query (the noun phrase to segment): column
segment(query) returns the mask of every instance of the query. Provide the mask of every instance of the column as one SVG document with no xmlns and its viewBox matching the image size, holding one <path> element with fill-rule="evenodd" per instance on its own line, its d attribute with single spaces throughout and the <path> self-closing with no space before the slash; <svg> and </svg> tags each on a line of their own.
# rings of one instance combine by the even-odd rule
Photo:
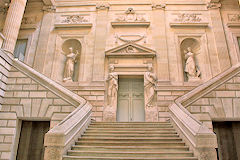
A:
<svg viewBox="0 0 240 160">
<path fill-rule="evenodd" d="M 154 32 L 153 37 L 154 45 L 156 49 L 157 55 L 156 54 L 157 62 L 157 73 L 158 81 L 167 82 L 170 80 L 169 75 L 169 68 L 167 44 L 167 39 L 165 21 L 165 4 L 153 4 L 152 9 L 153 7 L 153 34 Z"/>
<path fill-rule="evenodd" d="M 3 34 L 5 37 L 6 38 L 4 43 L 3 45 L 3 49 L 13 54 L 15 46 L 21 24 L 25 8 L 27 0 L 12 0 L 9 8 L 8 11 L 3 30 Z"/>
<path fill-rule="evenodd" d="M 95 45 L 94 53 L 93 68 L 93 81 L 103 81 L 104 79 L 104 69 L 105 51 L 106 42 L 107 30 L 107 12 L 108 14 L 109 4 L 107 3 L 103 3 L 101 4 L 97 4 L 97 19 L 96 26 Z"/>
</svg>

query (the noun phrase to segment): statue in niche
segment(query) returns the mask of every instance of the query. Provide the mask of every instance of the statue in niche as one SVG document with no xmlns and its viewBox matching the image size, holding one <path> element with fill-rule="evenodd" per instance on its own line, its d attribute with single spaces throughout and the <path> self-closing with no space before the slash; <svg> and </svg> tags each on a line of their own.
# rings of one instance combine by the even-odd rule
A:
<svg viewBox="0 0 240 160">
<path fill-rule="evenodd" d="M 157 79 L 156 75 L 153 73 L 152 72 L 152 66 L 150 66 L 149 65 L 148 70 L 144 75 L 144 89 L 145 105 L 147 107 L 152 107 L 153 105 L 153 101 L 155 92 L 155 88 Z"/>
<path fill-rule="evenodd" d="M 199 77 L 201 73 L 197 66 L 196 67 L 196 63 L 194 57 L 194 53 L 192 51 L 191 47 L 188 47 L 187 50 L 184 51 L 185 57 L 185 68 L 184 70 L 187 76 L 188 80 L 188 81 L 195 80 L 199 79 Z"/>
<path fill-rule="evenodd" d="M 109 68 L 109 74 L 107 79 L 108 85 L 108 105 L 111 106 L 116 106 L 117 100 L 118 84 L 118 76 L 116 72 L 114 72 L 114 66 L 110 65 Z"/>
<path fill-rule="evenodd" d="M 71 46 L 69 49 L 70 53 L 68 55 L 67 53 L 66 59 L 67 57 L 65 64 L 63 79 L 63 82 L 71 82 L 73 81 L 74 65 L 77 61 L 77 57 L 79 54 L 78 50 L 77 49 L 75 54 L 73 51 L 73 49 Z"/>
</svg>

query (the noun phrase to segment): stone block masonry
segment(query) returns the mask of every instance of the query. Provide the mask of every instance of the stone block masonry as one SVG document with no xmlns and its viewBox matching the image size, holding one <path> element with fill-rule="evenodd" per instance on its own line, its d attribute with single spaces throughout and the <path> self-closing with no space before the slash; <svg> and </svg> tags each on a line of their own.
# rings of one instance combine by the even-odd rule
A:
<svg viewBox="0 0 240 160">
<path fill-rule="evenodd" d="M 4 85 L 1 85 L 1 91 L 5 93 L 4 97 L 1 95 L 2 103 L 1 101 L 0 116 L 0 159 L 10 159 L 11 153 L 11 149 L 13 146 L 15 140 L 14 137 L 16 133 L 17 128 L 18 119 L 23 120 L 37 120 L 35 119 L 50 120 L 50 129 L 61 121 L 70 113 L 76 108 L 44 87 L 43 85 L 39 84 L 16 69 L 16 68 L 8 66 L 8 62 L 6 60 L 4 65 L 1 64 L 1 78 L 0 82 Z M 3 59 L 1 56 L 1 60 L 3 63 Z M 8 77 L 8 80 L 5 78 Z"/>
</svg>

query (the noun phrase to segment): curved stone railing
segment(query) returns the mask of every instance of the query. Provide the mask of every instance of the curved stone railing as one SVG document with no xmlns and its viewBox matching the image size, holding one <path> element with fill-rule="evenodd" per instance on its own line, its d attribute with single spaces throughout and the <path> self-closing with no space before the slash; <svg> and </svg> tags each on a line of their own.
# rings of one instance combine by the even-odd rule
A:
<svg viewBox="0 0 240 160">
<path fill-rule="evenodd" d="M 235 76 L 240 73 L 240 64 L 238 64 L 220 74 L 207 82 L 197 87 L 191 91 L 176 99 L 174 103 L 169 107 L 170 111 L 170 115 L 176 127 L 184 136 L 184 138 L 192 148 L 197 156 L 198 156 L 199 160 L 216 160 L 216 153 L 215 148 L 217 148 L 217 143 L 215 134 L 192 115 L 186 108 L 187 107 L 202 97 L 215 89 Z"/>
<path fill-rule="evenodd" d="M 91 120 L 92 108 L 91 104 L 84 99 L 78 95 L 72 92 L 61 85 L 40 73 L 35 70 L 29 66 L 20 61 L 16 59 L 11 58 L 13 62 L 12 65 L 20 71 L 52 92 L 70 104 L 76 107 L 76 109 L 57 125 L 53 127 L 50 131 L 46 133 L 44 141 L 45 148 L 45 152 L 44 159 L 58 160 L 62 160 L 62 155 L 66 153 L 68 149 L 72 146 L 79 136 L 83 133 L 90 123 Z"/>
</svg>

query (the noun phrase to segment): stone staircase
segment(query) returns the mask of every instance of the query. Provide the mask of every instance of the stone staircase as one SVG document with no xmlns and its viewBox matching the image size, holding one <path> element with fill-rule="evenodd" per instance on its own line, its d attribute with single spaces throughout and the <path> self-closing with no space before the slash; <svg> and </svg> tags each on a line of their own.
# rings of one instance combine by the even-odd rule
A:
<svg viewBox="0 0 240 160">
<path fill-rule="evenodd" d="M 63 160 L 149 160 L 198 160 L 194 156 L 192 151 L 189 151 L 189 147 L 187 147 L 173 127 L 170 122 L 113 122 L 92 122 L 82 137 L 78 139 L 72 149 L 67 152 L 67 155 L 63 155 Z"/>
</svg>

